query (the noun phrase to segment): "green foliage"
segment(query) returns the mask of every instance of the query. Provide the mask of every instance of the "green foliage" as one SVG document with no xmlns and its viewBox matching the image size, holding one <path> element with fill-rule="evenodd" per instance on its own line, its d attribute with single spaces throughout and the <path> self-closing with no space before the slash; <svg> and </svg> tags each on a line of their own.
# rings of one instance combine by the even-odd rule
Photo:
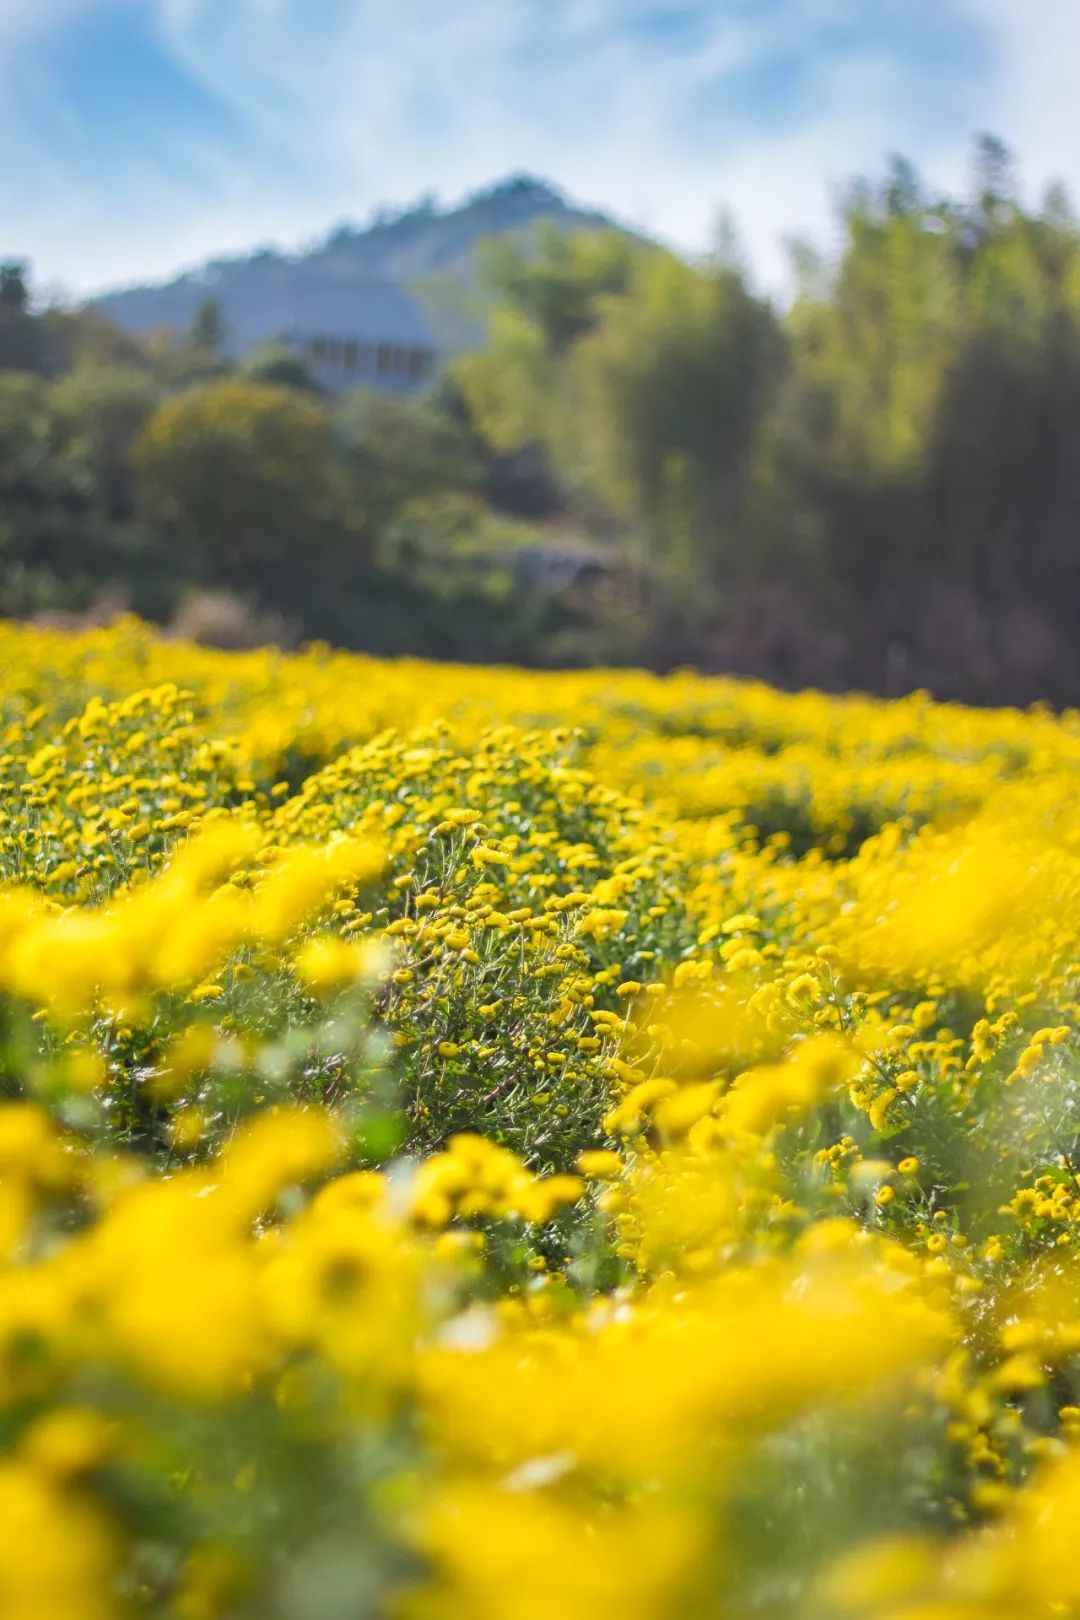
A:
<svg viewBox="0 0 1080 1620">
<path fill-rule="evenodd" d="M 259 347 L 246 359 L 241 368 L 243 376 L 252 382 L 277 387 L 287 387 L 318 394 L 319 388 L 305 361 L 285 344 L 279 341 L 272 341 Z"/>
<path fill-rule="evenodd" d="M 52 413 L 47 385 L 39 378 L 19 372 L 0 373 L 0 487 L 9 495 L 19 496 L 43 493 L 51 487 L 55 476 L 51 460 Z"/>
<path fill-rule="evenodd" d="M 531 442 L 546 443 L 557 415 L 558 368 L 545 348 L 542 331 L 524 313 L 511 307 L 498 307 L 492 315 L 485 352 L 465 356 L 453 364 L 452 374 L 482 435 L 496 451 L 510 451 Z"/>
<path fill-rule="evenodd" d="M 100 417 L 93 388 L 85 392 L 87 379 L 69 379 L 70 386 L 51 386 L 41 378 L 18 372 L 0 372 L 0 612 L 11 613 L 86 605 L 108 580 L 126 579 L 134 589 L 145 584 L 148 542 L 136 525 L 123 522 L 124 484 L 121 474 L 130 439 L 112 435 L 122 418 L 130 424 L 135 392 L 133 379 L 119 377 L 109 412 L 109 375 L 104 374 Z M 138 590 L 139 605 L 154 608 L 154 592 Z M 160 572 L 160 562 L 152 559 L 151 574 Z"/>
<path fill-rule="evenodd" d="M 40 372 L 46 369 L 48 354 L 47 336 L 41 324 L 32 317 L 26 266 L 20 262 L 11 261 L 0 264 L 0 368 Z"/>
<path fill-rule="evenodd" d="M 1080 494 L 1080 226 L 1059 188 L 1035 208 L 1023 203 L 1006 149 L 984 137 L 965 198 L 938 196 L 899 158 L 876 180 L 853 184 L 841 208 L 838 252 L 795 251 L 796 297 L 783 313 L 756 297 L 733 252 L 696 266 L 614 231 L 542 229 L 490 242 L 481 253 L 490 317 L 486 346 L 451 363 L 424 398 L 320 394 L 302 360 L 276 342 L 233 364 L 216 300 L 205 300 L 189 330 L 133 340 L 92 312 L 38 309 L 22 264 L 0 267 L 0 611 L 82 606 L 118 582 L 142 613 L 167 615 L 186 590 L 230 591 L 266 623 L 277 613 L 306 634 L 379 650 L 535 662 L 608 656 L 660 663 L 694 661 L 788 682 L 930 689 L 964 699 L 1077 701 L 1080 677 L 1071 606 L 1080 590 L 1076 539 Z M 617 586 L 587 609 L 539 597 L 510 559 L 516 531 L 496 513 L 551 523 L 620 559 Z"/>
<path fill-rule="evenodd" d="M 288 606 L 298 583 L 326 568 L 329 551 L 359 546 L 328 414 L 318 402 L 292 391 L 225 379 L 189 390 L 165 401 L 138 436 L 134 452 L 142 508 L 148 522 L 177 545 L 194 574 L 202 581 L 240 587 L 257 578 L 264 598 L 274 606 Z"/>
<path fill-rule="evenodd" d="M 464 423 L 429 399 L 403 399 L 358 389 L 341 400 L 335 416 L 338 435 L 355 478 L 358 502 L 378 527 L 389 519 L 404 503 L 448 492 L 475 491 L 480 481 L 481 468 L 472 437 Z"/>
<path fill-rule="evenodd" d="M 208 297 L 197 306 L 191 325 L 189 339 L 192 349 L 217 357 L 225 342 L 227 334 L 222 308 L 219 299 Z"/>
<path fill-rule="evenodd" d="M 790 329 L 794 363 L 793 385 L 807 392 L 806 408 L 815 412 L 818 452 L 846 473 L 891 476 L 917 464 L 947 373 L 961 302 L 960 268 L 948 223 L 918 202 L 901 212 L 894 192 L 888 187 L 883 198 L 857 193 L 844 218 L 848 244 L 824 299 L 803 288 L 791 313 Z"/>
<path fill-rule="evenodd" d="M 624 294 L 606 301 L 603 320 L 576 351 L 573 372 L 574 410 L 556 444 L 560 463 L 594 486 L 642 537 L 655 572 L 688 594 L 714 582 L 720 567 L 739 567 L 750 459 L 778 372 L 782 349 L 775 319 L 768 307 L 753 298 L 738 273 L 722 267 L 699 272 L 666 257 L 641 262 Z"/>
<path fill-rule="evenodd" d="M 118 367 L 142 372 L 164 386 L 167 380 L 164 371 L 157 365 L 147 343 L 117 327 L 103 315 L 91 308 L 73 310 L 56 306 L 48 308 L 38 317 L 38 323 L 47 337 L 50 360 L 50 375 L 63 376 L 73 370 L 97 367 Z"/>
<path fill-rule="evenodd" d="M 23 315 L 29 311 L 29 292 L 26 279 L 26 267 L 21 262 L 10 262 L 0 263 L 0 307 L 6 312 Z"/>
<path fill-rule="evenodd" d="M 605 296 L 625 292 L 629 287 L 636 261 L 646 251 L 618 231 L 568 234 L 547 223 L 536 232 L 535 251 L 527 252 L 511 238 L 493 238 L 484 248 L 487 278 L 496 291 L 528 320 L 541 335 L 545 351 L 556 358 L 564 354 L 596 324 L 599 303 Z"/>
<path fill-rule="evenodd" d="M 495 239 L 485 247 L 485 274 L 499 300 L 492 314 L 486 349 L 459 361 L 451 370 L 482 433 L 497 450 L 508 451 L 534 440 L 549 445 L 560 421 L 562 364 L 575 344 L 597 324 L 605 298 L 628 290 L 637 258 L 653 254 L 615 231 L 566 235 L 549 225 L 537 232 L 533 254 L 508 239 Z"/>
<path fill-rule="evenodd" d="M 458 661 L 524 663 L 590 662 L 597 656 L 611 655 L 593 603 L 572 601 L 572 594 L 547 588 L 530 577 L 529 561 L 543 556 L 551 541 L 545 529 L 491 511 L 476 494 L 444 492 L 408 501 L 378 531 L 379 608 L 367 632 L 382 652 L 407 653 L 420 644 L 437 657 Z"/>
<path fill-rule="evenodd" d="M 120 522 L 132 516 L 132 444 L 160 400 L 160 390 L 150 376 L 141 371 L 125 367 L 84 366 L 57 382 L 50 393 L 62 465 L 73 486 L 81 491 L 95 509 Z"/>
<path fill-rule="evenodd" d="M 769 532 L 781 555 L 847 600 L 846 616 L 871 608 L 876 634 L 915 643 L 922 604 L 943 590 L 960 591 L 971 612 L 992 618 L 1023 607 L 1041 623 L 1047 646 L 1065 627 L 1061 606 L 1078 584 L 1069 537 L 1080 498 L 1080 478 L 1069 450 L 1080 422 L 1080 235 L 1060 193 L 1040 212 L 1025 211 L 1014 194 L 1007 155 L 995 142 L 980 145 L 973 197 L 966 204 L 929 197 L 911 170 L 898 164 L 880 187 L 856 187 L 843 214 L 844 248 L 831 271 L 804 261 L 803 284 L 789 319 L 792 364 L 777 412 L 769 424 L 758 471 Z"/>
<path fill-rule="evenodd" d="M 595 495 L 627 525 L 665 596 L 689 601 L 741 552 L 749 469 L 758 430 L 775 384 L 783 349 L 775 316 L 751 295 L 740 273 L 724 265 L 696 270 L 660 250 L 648 251 L 614 234 L 565 238 L 549 230 L 533 259 L 508 242 L 492 243 L 487 269 L 502 298 L 493 315 L 487 350 L 458 364 L 454 374 L 479 429 L 498 451 L 540 442 L 584 511 Z"/>
</svg>

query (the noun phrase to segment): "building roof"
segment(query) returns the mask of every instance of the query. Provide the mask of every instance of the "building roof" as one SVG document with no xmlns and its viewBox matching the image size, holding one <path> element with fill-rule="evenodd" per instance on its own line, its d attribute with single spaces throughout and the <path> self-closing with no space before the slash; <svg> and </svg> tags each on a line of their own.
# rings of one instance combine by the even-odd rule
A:
<svg viewBox="0 0 1080 1620">
<path fill-rule="evenodd" d="M 279 336 L 327 337 L 432 349 L 438 346 L 418 300 L 402 285 L 375 279 L 337 284 L 329 277 L 294 278 L 277 288 L 268 299 L 265 292 L 249 311 L 242 300 L 223 297 L 222 304 L 230 348 L 242 353 L 261 342 Z"/>
<path fill-rule="evenodd" d="M 191 281 L 169 290 L 140 289 L 122 296 L 119 311 L 108 296 L 98 302 L 106 314 L 118 313 L 129 330 L 149 330 L 160 324 L 172 324 L 182 329 L 189 326 L 200 303 L 209 296 L 220 302 L 226 332 L 225 351 L 242 357 L 261 344 L 279 337 L 327 337 L 437 350 L 441 348 L 418 297 L 402 284 L 387 279 L 355 277 L 323 265 L 284 264 L 256 262 L 228 280 Z M 162 323 L 164 302 L 168 302 L 169 320 Z"/>
</svg>

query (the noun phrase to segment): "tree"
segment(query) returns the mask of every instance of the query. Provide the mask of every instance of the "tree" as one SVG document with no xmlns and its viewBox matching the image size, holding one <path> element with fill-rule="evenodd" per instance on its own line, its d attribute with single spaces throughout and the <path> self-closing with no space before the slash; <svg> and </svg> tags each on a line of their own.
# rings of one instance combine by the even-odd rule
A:
<svg viewBox="0 0 1080 1620">
<path fill-rule="evenodd" d="M 341 592 L 341 569 L 357 561 L 363 550 L 363 535 L 348 489 L 329 416 L 319 403 L 294 391 L 227 379 L 194 388 L 165 401 L 147 423 L 135 445 L 135 457 L 143 514 L 178 546 L 193 578 L 257 594 L 264 603 L 292 612 L 299 598 L 314 602 Z"/>
<path fill-rule="evenodd" d="M 463 423 L 428 399 L 402 399 L 358 389 L 342 398 L 336 412 L 337 431 L 351 466 L 359 503 L 377 530 L 407 501 L 432 497 L 448 492 L 472 492 L 479 486 L 481 469 L 471 437 Z"/>
<path fill-rule="evenodd" d="M 0 370 L 7 369 L 43 373 L 48 369 L 49 347 L 47 332 L 40 319 L 32 313 L 26 265 L 19 260 L 0 263 Z"/>
<path fill-rule="evenodd" d="M 486 245 L 483 273 L 496 298 L 485 350 L 460 360 L 452 371 L 479 429 L 496 451 L 510 451 L 534 441 L 547 444 L 560 417 L 563 364 L 575 344 L 595 325 L 604 299 L 627 288 L 637 258 L 655 253 L 616 231 L 568 234 L 549 224 L 539 230 L 531 253 L 505 237 Z"/>
<path fill-rule="evenodd" d="M 498 295 L 538 329 L 546 351 L 555 359 L 565 354 L 595 324 L 600 299 L 627 290 L 636 259 L 644 249 L 618 230 L 568 233 L 547 221 L 538 225 L 531 252 L 509 237 L 494 238 L 483 247 L 482 274 Z"/>
<path fill-rule="evenodd" d="M 225 343 L 227 332 L 220 300 L 211 296 L 201 301 L 194 313 L 189 335 L 190 347 L 217 359 Z"/>
<path fill-rule="evenodd" d="M 950 535 L 944 556 L 952 576 L 1001 612 L 1022 599 L 1072 637 L 1074 605 L 1080 587 L 1076 537 L 1080 516 L 1080 473 L 1073 450 L 1080 427 L 1080 235 L 1067 217 L 1038 218 L 1017 210 L 999 215 L 994 231 L 986 233 L 968 268 L 964 315 L 947 389 L 935 424 L 927 486 L 931 520 L 936 533 Z"/>
<path fill-rule="evenodd" d="M 131 587 L 145 538 L 118 522 L 95 501 L 86 479 L 64 452 L 64 435 L 53 387 L 40 377 L 12 372 L 0 375 L 0 611 L 17 614 L 43 607 L 82 607 L 109 584 L 120 582 Z"/>
<path fill-rule="evenodd" d="M 281 341 L 271 341 L 260 346 L 248 356 L 241 369 L 248 381 L 271 386 L 291 388 L 317 394 L 321 390 L 304 359 Z"/>
<path fill-rule="evenodd" d="M 29 312 L 29 294 L 26 278 L 26 267 L 24 263 L 17 261 L 0 262 L 0 307 L 5 313 L 21 315 Z"/>
<path fill-rule="evenodd" d="M 739 272 L 724 265 L 698 271 L 666 257 L 641 261 L 625 294 L 605 300 L 598 325 L 577 345 L 572 364 L 572 405 L 556 443 L 557 463 L 567 475 L 595 486 L 644 542 L 649 566 L 690 605 L 722 572 L 743 566 L 747 495 L 758 432 L 776 383 L 783 351 L 777 323 L 769 307 L 751 296 Z"/>
<path fill-rule="evenodd" d="M 74 505 L 57 466 L 53 450 L 54 423 L 48 387 L 43 379 L 24 372 L 0 372 L 0 612 L 7 614 L 23 612 L 48 603 L 48 583 L 62 567 L 78 567 L 78 551 L 71 543 L 82 538 L 73 516 Z"/>
<path fill-rule="evenodd" d="M 1080 474 L 1071 448 L 1080 429 L 1080 235 L 1064 196 L 1052 196 L 1038 214 L 1024 210 L 1007 149 L 985 137 L 977 147 L 973 188 L 966 199 L 932 198 L 907 164 L 894 163 L 883 184 L 853 187 L 842 217 L 843 247 L 832 266 L 816 266 L 789 315 L 791 373 L 763 434 L 757 484 L 758 535 L 840 620 L 856 648 L 855 679 L 878 685 L 889 645 L 909 648 L 914 669 L 945 671 L 952 691 L 972 696 L 1009 695 L 1010 614 L 1029 614 L 1029 645 L 1067 646 L 1080 584 L 1075 538 L 1080 522 Z M 983 648 L 981 688 L 932 628 L 935 611 L 949 601 Z M 996 659 L 1002 684 L 991 686 Z"/>
<path fill-rule="evenodd" d="M 886 579 L 900 578 L 904 599 L 895 603 L 899 621 L 911 613 L 911 599 L 928 542 L 920 504 L 935 423 L 953 363 L 963 308 L 963 269 L 959 221 L 954 210 L 929 200 L 911 166 L 894 159 L 881 186 L 861 182 L 852 188 L 842 210 L 843 246 L 834 264 L 804 258 L 805 272 L 787 321 L 790 369 L 762 435 L 756 471 L 755 507 L 758 542 L 764 553 L 826 594 L 837 587 L 863 602 L 886 597 Z"/>
<path fill-rule="evenodd" d="M 123 330 L 99 311 L 92 308 L 72 309 L 55 306 L 44 309 L 39 319 L 47 334 L 50 349 L 55 358 L 55 373 L 61 375 L 83 368 L 118 368 L 140 371 L 147 376 L 155 374 L 153 358 L 142 338 Z"/>
<path fill-rule="evenodd" d="M 49 388 L 43 379 L 27 374 L 12 373 L 0 376 L 0 501 L 32 499 L 52 491 L 58 485 L 53 455 L 55 424 Z"/>
<path fill-rule="evenodd" d="M 159 400 L 159 388 L 146 373 L 129 367 L 84 365 L 54 385 L 51 398 L 59 459 L 70 482 L 96 510 L 113 521 L 124 522 L 132 517 L 134 508 L 132 453 L 134 441 Z"/>
<path fill-rule="evenodd" d="M 998 137 L 984 133 L 978 137 L 975 144 L 973 197 L 969 212 L 987 233 L 992 233 L 998 225 L 1008 222 L 1018 209 L 1016 181 L 1012 154 L 1006 144 Z"/>
</svg>

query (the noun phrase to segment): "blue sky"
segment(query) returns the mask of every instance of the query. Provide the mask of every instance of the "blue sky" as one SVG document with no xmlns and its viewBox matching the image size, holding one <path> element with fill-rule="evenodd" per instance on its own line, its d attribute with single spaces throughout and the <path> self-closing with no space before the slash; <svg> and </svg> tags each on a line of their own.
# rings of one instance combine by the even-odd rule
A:
<svg viewBox="0 0 1080 1620">
<path fill-rule="evenodd" d="M 429 190 L 449 201 L 512 170 L 533 171 L 690 251 L 707 246 L 721 207 L 730 208 L 761 281 L 782 285 L 785 232 L 829 239 L 831 194 L 852 173 L 874 171 L 889 150 L 910 154 L 942 185 L 963 183 L 973 131 L 992 129 L 1014 144 L 1032 186 L 1059 174 L 1080 191 L 1080 102 L 1073 85 L 1080 48 L 1080 0 L 0 0 L 0 254 L 30 257 L 39 281 L 79 293 L 122 281 L 160 277 L 203 258 L 267 242 L 294 247 L 344 218 L 362 219 L 380 202 L 403 203 Z"/>
</svg>

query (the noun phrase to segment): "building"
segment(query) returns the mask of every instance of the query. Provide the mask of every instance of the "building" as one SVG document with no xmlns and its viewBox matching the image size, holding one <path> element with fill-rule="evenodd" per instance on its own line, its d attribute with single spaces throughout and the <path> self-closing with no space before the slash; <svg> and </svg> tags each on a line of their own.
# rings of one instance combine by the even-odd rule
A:
<svg viewBox="0 0 1080 1620">
<path fill-rule="evenodd" d="M 437 338 L 419 298 L 404 283 L 382 278 L 358 276 L 346 265 L 315 266 L 266 254 L 228 267 L 209 266 L 200 274 L 190 274 L 171 287 L 137 289 L 99 299 L 95 306 L 133 332 L 188 331 L 199 307 L 208 297 L 218 302 L 225 334 L 222 353 L 241 362 L 266 344 L 282 343 L 303 360 L 320 386 L 332 392 L 360 386 L 398 395 L 414 394 L 429 385 L 448 356 L 445 334 Z M 465 338 L 482 341 L 480 331 Z"/>
<path fill-rule="evenodd" d="M 287 346 L 305 361 L 310 372 L 325 389 L 365 386 L 388 391 L 410 392 L 425 385 L 438 364 L 437 351 L 427 347 L 372 340 L 356 336 L 316 335 L 295 331 L 286 335 Z"/>
<path fill-rule="evenodd" d="M 287 309 L 282 309 L 278 336 L 304 362 L 320 386 L 332 391 L 367 386 L 381 392 L 410 395 L 429 386 L 441 363 L 441 353 L 418 301 L 403 286 L 387 281 L 370 280 L 333 290 L 323 286 L 291 292 Z"/>
</svg>

